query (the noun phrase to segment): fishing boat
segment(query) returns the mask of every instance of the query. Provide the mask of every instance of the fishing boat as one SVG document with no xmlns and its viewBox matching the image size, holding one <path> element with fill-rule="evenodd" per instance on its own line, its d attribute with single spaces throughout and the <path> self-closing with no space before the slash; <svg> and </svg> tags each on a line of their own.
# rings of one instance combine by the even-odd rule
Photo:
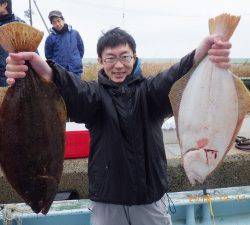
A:
<svg viewBox="0 0 250 225">
<path fill-rule="evenodd" d="M 246 225 L 250 224 L 250 186 L 241 186 L 239 187 L 223 188 L 206 190 L 205 194 L 203 190 L 193 191 L 177 192 L 169 193 L 169 197 L 171 198 L 172 202 L 166 202 L 167 209 L 171 214 L 174 225 L 232 225 Z M 29 206 L 25 205 L 24 203 L 14 204 L 7 204 L 1 205 L 0 218 L 0 225 L 10 224 L 41 225 L 91 225 L 90 220 L 90 201 L 86 199 L 77 200 L 55 201 L 52 206 L 49 212 L 46 216 L 33 213 Z"/>
</svg>

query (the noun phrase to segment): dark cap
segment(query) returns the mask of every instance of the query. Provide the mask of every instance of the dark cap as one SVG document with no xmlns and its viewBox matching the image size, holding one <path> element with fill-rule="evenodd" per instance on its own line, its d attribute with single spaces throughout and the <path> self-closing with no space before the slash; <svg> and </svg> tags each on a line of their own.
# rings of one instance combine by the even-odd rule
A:
<svg viewBox="0 0 250 225">
<path fill-rule="evenodd" d="M 62 13 L 60 11 L 56 10 L 50 12 L 48 17 L 51 22 L 52 20 L 53 17 L 58 17 L 63 19 Z"/>
</svg>

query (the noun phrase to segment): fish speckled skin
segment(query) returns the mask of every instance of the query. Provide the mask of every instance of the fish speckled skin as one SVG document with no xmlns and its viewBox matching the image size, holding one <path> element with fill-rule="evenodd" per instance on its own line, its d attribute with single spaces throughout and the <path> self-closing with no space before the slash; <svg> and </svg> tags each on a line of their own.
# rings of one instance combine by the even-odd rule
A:
<svg viewBox="0 0 250 225">
<path fill-rule="evenodd" d="M 65 105 L 54 84 L 46 82 L 36 75 L 29 65 L 29 71 L 25 78 L 17 80 L 14 86 L 10 87 L 7 92 L 0 109 L 0 163 L 8 181 L 16 191 L 33 210 L 33 212 L 46 214 L 48 211 L 58 190 L 58 185 L 62 174 L 64 155 L 64 144 L 66 117 Z"/>
</svg>

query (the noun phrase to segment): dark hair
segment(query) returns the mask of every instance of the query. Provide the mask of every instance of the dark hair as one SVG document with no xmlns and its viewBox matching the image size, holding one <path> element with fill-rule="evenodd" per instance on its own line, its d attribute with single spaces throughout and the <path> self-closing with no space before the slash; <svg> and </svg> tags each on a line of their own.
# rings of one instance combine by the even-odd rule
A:
<svg viewBox="0 0 250 225">
<path fill-rule="evenodd" d="M 12 14 L 12 1 L 10 0 L 0 0 L 0 4 L 8 3 L 7 4 L 7 8 L 6 8 L 8 12 L 8 14 Z"/>
<path fill-rule="evenodd" d="M 57 18 L 61 18 L 64 22 L 64 17 L 63 16 L 57 17 L 59 16 L 53 16 L 49 18 L 51 25 L 52 23 L 52 21 Z"/>
<path fill-rule="evenodd" d="M 133 52 L 134 53 L 136 53 L 136 44 L 134 38 L 129 34 L 125 31 L 121 29 L 118 27 L 115 28 L 110 30 L 103 34 L 99 39 L 97 45 L 97 51 L 98 57 L 102 58 L 101 57 L 102 53 L 103 53 L 104 49 L 108 47 L 113 48 L 123 44 L 126 45 L 127 43 Z"/>
</svg>

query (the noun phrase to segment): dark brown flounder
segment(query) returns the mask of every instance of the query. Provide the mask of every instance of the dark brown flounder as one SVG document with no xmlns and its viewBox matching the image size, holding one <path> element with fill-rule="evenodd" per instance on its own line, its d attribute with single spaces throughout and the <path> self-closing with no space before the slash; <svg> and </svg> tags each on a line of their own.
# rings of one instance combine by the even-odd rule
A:
<svg viewBox="0 0 250 225">
<path fill-rule="evenodd" d="M 25 78 L 16 80 L 15 84 L 7 90 L 0 109 L 0 160 L 1 166 L 8 181 L 16 191 L 32 209 L 36 213 L 42 212 L 45 215 L 48 211 L 58 190 L 58 186 L 61 176 L 63 167 L 65 140 L 65 136 L 66 112 L 63 100 L 54 84 L 46 81 L 36 74 L 28 63 L 29 69 Z M 38 46 L 42 38 L 43 33 L 25 24 L 15 22 L 0 27 L 0 43 L 8 52 L 30 51 L 34 51 Z M 5 89 L 0 92 L 4 93 Z"/>
</svg>

